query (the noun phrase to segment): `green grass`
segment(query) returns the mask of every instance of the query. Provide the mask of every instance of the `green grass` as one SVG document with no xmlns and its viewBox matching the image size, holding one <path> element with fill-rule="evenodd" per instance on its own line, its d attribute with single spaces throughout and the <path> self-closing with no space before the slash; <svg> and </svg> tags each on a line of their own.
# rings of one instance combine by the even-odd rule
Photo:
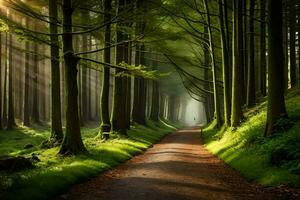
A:
<svg viewBox="0 0 300 200">
<path fill-rule="evenodd" d="M 157 142 L 163 137 L 174 130 L 174 129 L 160 123 L 148 122 L 147 127 L 143 126 L 134 126 L 128 133 L 129 137 L 125 137 L 114 135 L 113 138 L 105 142 L 95 139 L 98 133 L 98 128 L 84 128 L 82 131 L 83 139 L 89 153 L 81 155 L 69 157 L 61 157 L 57 155 L 58 148 L 44 149 L 39 148 L 40 143 L 48 138 L 50 134 L 48 129 L 37 129 L 37 130 L 21 128 L 10 132 L 0 131 L 0 156 L 8 155 L 15 156 L 20 155 L 29 156 L 34 152 L 42 162 L 37 163 L 36 169 L 27 170 L 11 174 L 0 174 L 0 199 L 11 199 L 16 200 L 20 199 L 24 200 L 29 199 L 50 199 L 65 191 L 73 185 L 79 183 L 99 174 L 101 172 L 117 165 L 142 152 L 153 144 Z M 24 150 L 25 144 L 34 144 L 34 149 Z"/>
<path fill-rule="evenodd" d="M 300 123 L 299 119 L 300 113 L 300 89 L 298 88 L 288 93 L 286 100 L 288 113 L 294 125 L 289 129 L 277 134 L 273 137 L 269 138 L 264 138 L 263 136 L 266 118 L 266 103 L 264 102 L 258 105 L 254 108 L 247 111 L 245 115 L 246 119 L 238 129 L 234 130 L 224 130 L 224 128 L 218 131 L 212 128 L 213 124 L 204 129 L 204 136 L 207 149 L 211 152 L 216 155 L 242 174 L 247 179 L 263 185 L 273 186 L 283 184 L 294 186 L 300 186 Z M 272 162 L 273 156 L 277 156 L 277 163 Z"/>
</svg>

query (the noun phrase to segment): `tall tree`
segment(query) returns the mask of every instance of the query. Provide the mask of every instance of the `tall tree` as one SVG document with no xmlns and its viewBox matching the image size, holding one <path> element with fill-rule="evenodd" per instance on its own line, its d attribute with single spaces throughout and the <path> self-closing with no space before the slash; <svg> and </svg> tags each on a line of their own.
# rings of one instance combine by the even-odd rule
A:
<svg viewBox="0 0 300 200">
<path fill-rule="evenodd" d="M 52 102 L 51 111 L 51 139 L 53 139 L 57 141 L 62 141 L 63 137 L 62 124 L 61 117 L 61 113 L 60 80 L 60 75 L 59 46 L 59 39 L 57 35 L 58 31 L 57 25 L 58 21 L 58 17 L 57 0 L 50 0 L 48 1 L 49 5 L 49 14 L 50 28 L 50 32 L 52 35 L 50 36 L 51 44 L 51 80 L 51 98 Z"/>
<path fill-rule="evenodd" d="M 284 118 L 287 117 L 286 106 L 285 108 L 284 89 L 283 77 L 284 67 L 283 36 L 282 25 L 282 0 L 275 1 L 269 1 L 269 18 L 268 22 L 269 44 L 269 54 L 268 77 L 268 98 L 267 119 L 265 132 L 265 136 L 273 135 L 272 134 L 276 128 L 276 124 L 280 118 Z"/>
<path fill-rule="evenodd" d="M 39 103 L 39 91 L 38 87 L 39 83 L 38 76 L 39 78 L 39 62 L 38 49 L 38 45 L 35 41 L 34 46 L 33 66 L 33 70 L 32 72 L 33 74 L 32 79 L 33 91 L 32 98 L 33 96 L 32 109 L 32 120 L 36 123 L 40 123 Z M 35 28 L 36 30 L 36 27 Z"/>
<path fill-rule="evenodd" d="M 266 96 L 266 21 L 266 1 L 264 0 L 260 0 L 260 21 L 261 19 L 260 28 L 260 66 L 261 74 L 260 91 L 262 96 Z"/>
<path fill-rule="evenodd" d="M 213 84 L 214 98 L 215 116 L 217 126 L 220 127 L 222 124 L 221 119 L 220 106 L 219 97 L 219 93 L 217 83 L 217 70 L 215 54 L 215 47 L 213 41 L 213 37 L 211 25 L 210 13 L 209 9 L 208 0 L 203 0 L 204 6 L 204 8 L 207 14 L 206 15 L 206 22 L 208 27 L 209 45 L 211 57 L 211 64 L 212 70 Z"/>
<path fill-rule="evenodd" d="M 241 84 L 243 81 L 242 65 L 243 55 L 242 51 L 243 51 L 242 47 L 243 41 L 243 24 L 241 20 L 242 20 L 242 2 L 238 0 L 233 0 L 233 64 L 232 87 L 232 103 L 231 122 L 231 126 L 233 127 L 237 127 L 240 123 L 242 116 L 242 110 L 243 98 L 241 98 L 241 94 L 243 94 L 243 85 Z"/>
<path fill-rule="evenodd" d="M 224 125 L 226 126 L 230 126 L 231 106 L 230 79 L 229 52 L 228 48 L 229 44 L 227 43 L 228 41 L 226 36 L 226 32 L 224 19 L 223 10 L 224 0 L 220 0 L 218 1 L 219 7 L 219 20 L 221 35 L 222 55 L 222 61 L 223 81 L 223 88 L 224 108 Z"/>
<path fill-rule="evenodd" d="M 12 34 L 9 34 L 9 69 L 8 76 L 9 74 L 8 81 L 8 107 L 7 126 L 7 130 L 12 130 L 16 124 L 15 121 L 14 110 L 13 87 L 13 62 L 13 41 Z"/>
<path fill-rule="evenodd" d="M 4 78 L 3 91 L 4 89 L 3 94 L 3 111 L 2 116 L 4 126 L 5 125 L 7 125 L 7 76 L 8 62 L 9 64 L 8 59 L 8 35 L 9 35 L 6 31 L 5 38 L 5 55 Z"/>
<path fill-rule="evenodd" d="M 249 22 L 249 33 L 248 35 L 249 41 L 248 63 L 247 67 L 248 65 L 247 71 L 248 69 L 247 76 L 247 100 L 246 102 L 248 107 L 252 107 L 255 103 L 256 90 L 255 87 L 255 52 L 254 46 L 255 48 L 254 39 L 254 23 L 255 5 L 255 1 L 249 1 L 250 6 L 249 7 L 249 15 L 250 13 Z"/>
<path fill-rule="evenodd" d="M 0 56 L 1 54 L 0 59 L 0 130 L 4 129 L 3 128 L 2 119 L 2 34 L 0 31 Z"/>
<path fill-rule="evenodd" d="M 29 99 L 30 81 L 30 56 L 29 52 L 30 48 L 30 44 L 29 41 L 26 41 L 25 44 L 25 60 L 24 83 L 24 88 L 23 107 L 23 125 L 26 126 L 30 126 L 30 103 Z M 26 27 L 29 27 L 29 23 L 27 18 L 26 21 Z"/>
<path fill-rule="evenodd" d="M 127 126 L 125 117 L 126 117 L 125 111 L 126 109 L 126 91 L 125 89 L 126 85 L 125 78 L 121 76 L 118 75 L 124 71 L 121 69 L 116 69 L 115 74 L 115 79 L 113 95 L 112 121 L 111 119 L 112 130 L 120 133 L 121 134 L 126 135 L 127 133 Z M 122 26 L 125 24 L 119 23 L 116 26 L 116 41 L 118 44 L 116 47 L 116 64 L 121 64 L 124 60 L 124 45 L 120 44 L 124 39 L 124 34 L 122 31 Z M 125 0 L 119 0 L 117 3 L 117 16 L 121 17 L 121 13 L 122 15 L 124 10 L 125 4 Z"/>
<path fill-rule="evenodd" d="M 75 5 L 72 4 L 72 0 L 63 0 L 62 4 L 63 16 L 63 52 L 64 56 L 65 66 L 66 98 L 66 131 L 61 148 L 59 152 L 61 154 L 77 154 L 86 151 L 81 137 L 79 116 L 78 109 L 78 97 L 77 74 L 77 65 L 80 59 L 74 55 L 73 44 L 72 26 L 73 24 L 72 16 L 74 11 Z"/>
<path fill-rule="evenodd" d="M 295 35 L 296 35 L 295 31 L 296 15 L 295 11 L 295 7 L 294 3 L 290 1 L 289 8 L 289 27 L 290 33 L 289 31 L 290 38 L 289 42 L 290 54 L 290 77 L 291 87 L 295 87 L 296 83 L 296 60 L 295 47 L 296 39 Z"/>
<path fill-rule="evenodd" d="M 110 69 L 108 66 L 104 66 L 103 73 L 102 82 L 101 103 L 100 101 L 101 113 L 101 121 L 102 119 L 100 131 L 103 132 L 109 132 L 111 128 L 110 120 L 109 115 L 109 98 L 110 78 Z M 105 36 L 104 41 L 105 39 L 104 48 L 105 48 L 103 56 L 104 63 L 111 63 L 111 51 L 109 47 L 111 42 L 111 24 L 106 22 L 112 21 L 111 20 L 111 12 L 112 8 L 111 1 L 109 0 L 105 0 L 103 1 L 104 13 L 104 23 L 108 23 L 107 24 L 105 28 Z"/>
</svg>

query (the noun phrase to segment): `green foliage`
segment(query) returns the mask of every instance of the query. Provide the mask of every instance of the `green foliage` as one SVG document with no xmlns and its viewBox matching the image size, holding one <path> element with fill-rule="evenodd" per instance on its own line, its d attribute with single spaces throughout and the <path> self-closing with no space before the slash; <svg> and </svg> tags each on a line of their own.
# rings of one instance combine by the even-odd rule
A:
<svg viewBox="0 0 300 200">
<path fill-rule="evenodd" d="M 254 108 L 246 112 L 246 119 L 239 128 L 232 130 L 225 130 L 218 131 L 212 128 L 214 126 L 207 127 L 204 131 L 204 135 L 207 149 L 230 165 L 244 175 L 248 180 L 257 182 L 264 185 L 271 185 L 288 184 L 298 186 L 300 185 L 300 123 L 299 119 L 300 105 L 300 89 L 298 88 L 288 93 L 287 98 L 287 107 L 290 119 L 283 119 L 278 122 L 281 127 L 273 137 L 267 138 L 263 137 L 265 127 L 266 115 L 266 104 L 263 103 Z"/>
<path fill-rule="evenodd" d="M 128 137 L 121 137 L 117 136 L 105 142 L 95 139 L 98 133 L 98 128 L 86 128 L 82 130 L 83 134 L 83 139 L 89 153 L 71 157 L 59 157 L 57 154 L 59 147 L 48 149 L 41 149 L 38 145 L 44 140 L 48 138 L 50 134 L 49 130 L 18 129 L 10 132 L 0 131 L 0 155 L 20 155 L 29 156 L 33 153 L 38 156 L 41 162 L 37 163 L 35 169 L 23 171 L 17 173 L 11 174 L 0 173 L 0 184 L 1 192 L 0 199 L 50 199 L 62 192 L 66 191 L 70 186 L 85 180 L 115 166 L 148 148 L 154 143 L 158 141 L 164 136 L 169 133 L 172 129 L 160 123 L 148 122 L 148 126 L 134 126 L 128 133 Z M 26 150 L 23 149 L 24 145 L 29 143 L 34 144 L 34 148 Z"/>
</svg>

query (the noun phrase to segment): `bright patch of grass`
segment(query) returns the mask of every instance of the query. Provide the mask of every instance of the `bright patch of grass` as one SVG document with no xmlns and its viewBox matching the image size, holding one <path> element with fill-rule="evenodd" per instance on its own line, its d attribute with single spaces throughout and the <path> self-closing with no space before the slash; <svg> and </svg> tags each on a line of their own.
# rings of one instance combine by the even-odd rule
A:
<svg viewBox="0 0 300 200">
<path fill-rule="evenodd" d="M 36 130 L 21 128 L 10 132 L 0 131 L 0 155 L 10 155 L 14 156 L 19 155 L 29 156 L 33 153 L 37 155 L 42 162 L 37 163 L 37 168 L 31 170 L 27 170 L 8 175 L 9 174 L 0 174 L 0 199 L 11 199 L 16 200 L 20 199 L 24 200 L 29 199 L 50 199 L 61 193 L 66 191 L 69 187 L 77 183 L 84 181 L 93 176 L 97 175 L 103 171 L 111 168 L 127 160 L 137 154 L 140 153 L 169 133 L 174 130 L 160 123 L 148 122 L 148 126 L 135 126 L 128 133 L 129 137 L 114 136 L 114 138 L 104 142 L 95 139 L 98 133 L 98 128 L 86 128 L 82 130 L 83 140 L 89 152 L 90 153 L 71 157 L 61 157 L 57 156 L 58 148 L 44 149 L 39 149 L 39 144 L 50 136 L 49 130 L 44 129 L 40 130 Z M 24 151 L 25 144 L 32 144 L 36 147 Z"/>
<path fill-rule="evenodd" d="M 287 96 L 287 107 L 290 118 L 294 124 L 292 128 L 276 135 L 270 138 L 264 138 L 263 136 L 266 118 L 266 103 L 263 103 L 252 109 L 246 112 L 246 119 L 238 129 L 234 130 L 224 130 L 218 131 L 209 126 L 204 131 L 204 135 L 207 149 L 230 165 L 250 181 L 254 181 L 264 185 L 273 185 L 286 184 L 296 186 L 300 185 L 300 114 L 300 89 L 298 88 L 291 91 Z"/>
</svg>

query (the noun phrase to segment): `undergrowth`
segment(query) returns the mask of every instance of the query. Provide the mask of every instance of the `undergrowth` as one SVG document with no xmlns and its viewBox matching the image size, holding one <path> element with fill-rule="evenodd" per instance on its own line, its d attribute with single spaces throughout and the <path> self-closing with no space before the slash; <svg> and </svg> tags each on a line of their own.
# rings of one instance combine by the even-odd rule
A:
<svg viewBox="0 0 300 200">
<path fill-rule="evenodd" d="M 284 184 L 294 186 L 300 186 L 300 94 L 300 88 L 296 88 L 289 92 L 286 98 L 286 102 L 289 118 L 279 122 L 280 129 L 271 137 L 266 138 L 263 136 L 265 127 L 266 117 L 266 102 L 263 101 L 253 108 L 248 110 L 245 114 L 245 119 L 241 126 L 235 130 L 227 129 L 217 130 L 213 128 L 213 124 L 204 129 L 204 136 L 207 149 L 230 165 L 250 181 L 254 181 L 266 186 L 274 186 Z"/>
<path fill-rule="evenodd" d="M 127 160 L 135 155 L 140 153 L 158 141 L 163 137 L 174 130 L 174 127 L 160 123 L 156 123 L 149 121 L 146 126 L 135 125 L 128 133 L 128 137 L 115 136 L 111 139 L 105 142 L 95 139 L 98 133 L 98 128 L 84 128 L 82 131 L 83 139 L 89 153 L 70 157 L 61 157 L 57 155 L 59 147 L 48 149 L 40 149 L 40 143 L 49 137 L 50 133 L 48 129 L 38 129 L 20 128 L 10 132 L 4 131 L 0 131 L 0 156 L 16 156 L 21 155 L 25 156 L 37 155 L 41 162 L 38 162 L 35 169 L 26 170 L 11 174 L 0 173 L 0 200 L 11 199 L 16 200 L 20 199 L 24 200 L 29 199 L 50 199 L 61 193 L 66 191 L 70 186 L 88 179 Z M 35 147 L 28 149 L 23 149 L 26 144 L 31 144 Z"/>
</svg>

